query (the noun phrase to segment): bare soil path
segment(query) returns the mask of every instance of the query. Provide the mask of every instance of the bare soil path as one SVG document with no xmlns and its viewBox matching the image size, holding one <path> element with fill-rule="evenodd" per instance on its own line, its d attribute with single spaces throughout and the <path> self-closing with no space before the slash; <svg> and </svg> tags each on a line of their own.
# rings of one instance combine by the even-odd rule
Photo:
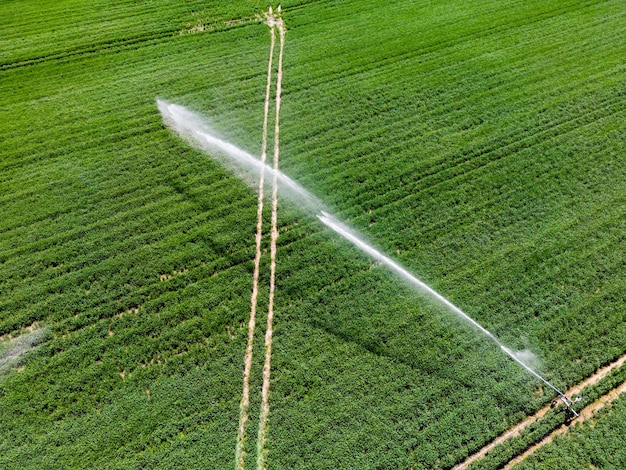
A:
<svg viewBox="0 0 626 470">
<path fill-rule="evenodd" d="M 279 141 L 279 123 L 282 83 L 282 68 L 285 34 L 284 21 L 279 17 L 274 17 L 273 21 L 267 20 L 271 27 L 275 26 L 279 33 L 280 42 L 276 88 L 275 110 L 274 151 L 273 167 L 274 171 L 272 201 L 270 262 L 270 287 L 267 322 L 265 338 L 265 358 L 263 372 L 262 400 L 258 439 L 257 440 L 257 469 L 263 470 L 267 469 L 266 460 L 266 449 L 265 445 L 267 433 L 267 423 L 270 409 L 269 402 L 270 379 L 272 347 L 275 283 L 276 263 L 277 241 L 279 234 L 277 226 L 278 198 Z M 277 13 L 280 14 L 280 6 Z"/>
<path fill-rule="evenodd" d="M 533 415 L 525 419 L 507 431 L 464 461 L 460 464 L 454 467 L 454 470 L 461 470 L 465 469 L 472 463 L 481 459 L 490 451 L 499 445 L 514 437 L 519 436 L 525 428 L 544 417 L 550 409 L 551 405 L 547 405 L 539 410 Z M 601 368 L 588 378 L 582 382 L 568 389 L 564 394 L 570 398 L 580 394 L 582 390 L 589 386 L 596 384 L 605 377 L 612 371 L 621 368 L 626 362 L 626 354 L 610 364 Z M 606 403 L 601 400 L 611 394 L 609 394 L 585 408 L 580 414 L 581 416 L 572 422 L 581 422 L 585 420 L 584 413 L 589 413 L 597 403 L 602 403 L 600 408 Z M 518 457 L 516 459 L 531 453 L 539 447 L 548 442 L 536 444 Z M 565 432 L 569 427 L 564 426 L 545 438 L 547 439 L 555 433 L 564 428 L 560 433 Z M 625 384 L 612 391 L 622 390 Z M 515 459 L 507 465 L 514 465 Z"/>
<path fill-rule="evenodd" d="M 248 419 L 249 403 L 249 382 L 252 365 L 254 332 L 256 324 L 256 315 L 258 292 L 258 283 L 260 266 L 263 217 L 264 183 L 264 164 L 261 169 L 259 182 L 257 215 L 256 244 L 253 277 L 253 285 L 251 297 L 251 307 L 249 320 L 247 345 L 244 360 L 243 390 L 240 406 L 240 418 L 239 422 L 236 452 L 236 469 L 241 470 L 245 469 L 245 430 Z M 264 109 L 261 161 L 265 163 L 267 155 L 267 141 L 269 108 L 274 49 L 275 45 L 275 38 L 274 27 L 270 26 L 271 38 Z"/>
</svg>

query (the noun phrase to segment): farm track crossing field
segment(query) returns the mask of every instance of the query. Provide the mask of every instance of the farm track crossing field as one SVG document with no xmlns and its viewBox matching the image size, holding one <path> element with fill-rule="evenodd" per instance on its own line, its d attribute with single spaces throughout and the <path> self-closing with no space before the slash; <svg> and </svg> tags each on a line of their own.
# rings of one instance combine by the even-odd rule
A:
<svg viewBox="0 0 626 470">
<path fill-rule="evenodd" d="M 0 468 L 233 468 L 255 245 L 257 195 L 208 156 L 188 146 L 164 127 L 154 100 L 159 97 L 183 104 L 205 116 L 218 135 L 254 154 L 261 146 L 268 38 L 267 27 L 254 18 L 270 5 L 256 2 L 88 2 L 69 0 L 45 3 L 22 0 L 0 5 L 0 352 L 36 322 L 47 335 L 0 376 Z M 281 117 L 281 169 L 328 204 L 331 210 L 486 327 L 512 349 L 530 349 L 542 360 L 541 374 L 564 390 L 625 353 L 626 195 L 626 12 L 621 1 L 358 1 L 292 0 L 281 3 L 287 32 Z M 336 237 L 294 203 L 280 201 L 270 417 L 266 446 L 269 468 L 451 468 L 548 403 L 554 397 L 480 335 Z M 624 397 L 535 453 L 518 468 L 544 468 L 548 465 L 623 467 Z M 556 415 L 503 451 L 476 463 L 476 468 L 496 468 L 561 424 Z M 263 329 L 257 333 L 251 388 L 261 390 Z M 261 286 L 269 285 L 269 235 L 262 238 Z M 597 386 L 598 397 L 624 381 L 622 369 Z M 268 289 L 261 288 L 259 312 L 267 312 Z M 250 409 L 260 409 L 260 396 L 252 395 Z M 253 415 L 248 429 L 259 427 Z"/>
</svg>

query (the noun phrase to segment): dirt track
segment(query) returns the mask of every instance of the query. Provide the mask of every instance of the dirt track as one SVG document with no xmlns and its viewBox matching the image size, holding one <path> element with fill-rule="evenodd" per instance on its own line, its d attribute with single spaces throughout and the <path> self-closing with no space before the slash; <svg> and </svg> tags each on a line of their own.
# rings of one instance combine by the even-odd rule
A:
<svg viewBox="0 0 626 470">
<path fill-rule="evenodd" d="M 523 430 L 532 424 L 545 416 L 550 409 L 549 404 L 531 416 L 522 421 L 504 433 L 460 464 L 454 467 L 455 470 L 459 470 L 466 469 L 470 464 L 483 458 L 488 452 L 509 439 L 520 435 Z M 582 382 L 568 389 L 565 393 L 569 398 L 580 394 L 582 390 L 589 386 L 596 384 L 605 377 L 612 371 L 621 367 L 626 361 L 626 354 L 614 362 L 598 370 L 591 376 Z M 617 390 L 623 390 L 625 383 L 583 410 L 580 417 L 573 422 L 582 422 L 590 416 L 585 417 L 584 413 L 593 415 L 597 410 L 614 399 L 607 401 L 609 395 Z M 550 439 L 546 442 L 541 441 L 510 462 L 505 468 L 511 468 L 511 466 L 520 461 L 542 445 L 552 440 L 551 436 L 555 435 L 555 433 L 562 433 L 567 431 L 568 427 L 564 426 L 555 431 L 549 436 L 544 439 Z M 599 404 L 599 408 L 595 408 L 596 404 Z"/>
<path fill-rule="evenodd" d="M 249 320 L 247 345 L 244 360 L 244 368 L 242 398 L 240 405 L 240 418 L 239 422 L 236 452 L 237 470 L 245 469 L 245 430 L 248 419 L 249 403 L 249 381 L 252 365 L 254 332 L 256 327 L 256 314 L 258 294 L 258 283 L 260 266 L 263 217 L 264 183 L 264 166 L 262 166 L 260 175 L 258 193 L 257 222 L 255 241 L 256 245 L 253 276 L 253 287 L 251 297 L 251 307 Z M 272 72 L 272 63 L 275 45 L 275 37 L 274 28 L 270 26 L 271 38 L 264 110 L 261 162 L 265 163 L 267 155 L 267 134 Z"/>
<path fill-rule="evenodd" d="M 263 372 L 262 401 L 257 448 L 257 469 L 266 470 L 265 456 L 266 452 L 265 444 L 268 418 L 270 409 L 269 397 L 271 364 L 274 306 L 277 241 L 279 235 L 277 224 L 278 200 L 279 139 L 279 123 L 282 83 L 282 68 L 285 34 L 284 24 L 282 18 L 274 17 L 271 22 L 268 18 L 269 27 L 278 29 L 280 41 L 276 87 L 274 145 L 274 153 L 273 166 L 274 172 L 272 202 L 270 262 L 270 287 L 267 322 L 265 338 L 265 358 Z M 280 6 L 278 11 L 280 15 Z"/>
</svg>

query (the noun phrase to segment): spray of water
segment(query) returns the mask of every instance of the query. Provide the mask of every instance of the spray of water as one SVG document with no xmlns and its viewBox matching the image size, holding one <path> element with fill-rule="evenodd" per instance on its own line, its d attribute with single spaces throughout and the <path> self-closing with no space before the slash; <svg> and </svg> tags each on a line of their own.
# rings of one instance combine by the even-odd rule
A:
<svg viewBox="0 0 626 470">
<path fill-rule="evenodd" d="M 176 132 L 195 146 L 212 153 L 217 151 L 225 157 L 221 159 L 222 163 L 237 174 L 241 175 L 260 174 L 262 167 L 266 174 L 275 175 L 284 195 L 299 203 L 305 209 L 314 212 L 322 223 L 361 250 L 386 266 L 412 285 L 435 299 L 474 327 L 498 345 L 501 350 L 528 372 L 556 392 L 568 407 L 569 400 L 562 392 L 539 374 L 527 363 L 528 355 L 512 351 L 499 341 L 493 334 L 439 293 L 410 273 L 406 269 L 365 242 L 361 236 L 326 212 L 321 201 L 281 172 L 262 163 L 252 155 L 225 141 L 214 136 L 198 115 L 181 106 L 157 100 L 158 106 L 166 123 Z"/>
<path fill-rule="evenodd" d="M 353 231 L 323 211 L 318 217 L 320 221 L 357 247 L 395 272 L 402 278 L 425 293 L 433 297 L 452 311 L 471 324 L 486 336 L 492 340 L 508 355 L 525 369 L 543 382 L 555 391 L 562 397 L 563 393 L 542 377 L 523 361 L 524 355 L 517 354 L 502 344 L 494 335 L 447 299 L 429 286 L 411 274 L 406 269 L 365 242 Z"/>
<path fill-rule="evenodd" d="M 34 330 L 24 334 L 14 339 L 0 351 L 0 376 L 6 374 L 14 367 L 19 366 L 28 352 L 42 342 L 45 338 L 47 334 L 47 329 L 34 329 Z"/>
<path fill-rule="evenodd" d="M 214 153 L 216 150 L 221 154 L 216 156 L 223 165 L 240 177 L 252 187 L 256 189 L 258 179 L 262 169 L 269 178 L 276 178 L 282 194 L 297 202 L 309 211 L 318 212 L 324 207 L 322 202 L 305 189 L 283 173 L 262 162 L 251 154 L 213 135 L 212 131 L 203 121 L 201 117 L 182 106 L 170 103 L 159 99 L 157 105 L 162 115 L 164 122 L 169 125 L 172 129 L 192 145 L 205 151 Z"/>
</svg>

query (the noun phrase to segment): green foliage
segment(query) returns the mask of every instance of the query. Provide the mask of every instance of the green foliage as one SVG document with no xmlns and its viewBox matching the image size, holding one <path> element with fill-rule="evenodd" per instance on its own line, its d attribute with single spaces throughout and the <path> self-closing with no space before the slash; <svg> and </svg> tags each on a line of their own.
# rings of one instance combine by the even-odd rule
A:
<svg viewBox="0 0 626 470">
<path fill-rule="evenodd" d="M 0 17 L 0 342 L 38 321 L 50 333 L 16 368 L 12 364 L 0 377 L 0 468 L 229 468 L 233 463 L 254 249 L 256 197 L 244 184 L 164 129 L 154 98 L 168 98 L 207 115 L 218 133 L 256 154 L 260 146 L 268 39 L 267 28 L 253 19 L 268 2 L 82 2 L 66 0 L 59 2 L 5 2 Z M 531 348 L 544 362 L 542 373 L 564 389 L 625 352 L 624 253 L 626 174 L 623 5 L 618 1 L 439 1 L 283 1 L 287 29 L 281 120 L 281 167 L 382 248 L 516 349 Z M 449 468 L 545 403 L 551 395 L 475 331 L 333 235 L 291 203 L 281 205 L 269 449 L 272 468 Z M 578 446 L 573 456 L 597 466 L 624 466 L 619 450 L 590 460 L 601 444 L 612 450 L 624 435 L 614 428 L 625 418 L 621 399 L 596 422 L 549 446 L 526 464 L 540 466 Z M 555 424 L 549 421 L 523 438 L 531 441 Z M 260 374 L 254 373 L 253 390 L 259 390 Z M 521 441 L 502 452 L 516 453 Z M 254 358 L 259 372 L 261 347 Z M 261 399 L 253 393 L 252 411 Z"/>
</svg>

